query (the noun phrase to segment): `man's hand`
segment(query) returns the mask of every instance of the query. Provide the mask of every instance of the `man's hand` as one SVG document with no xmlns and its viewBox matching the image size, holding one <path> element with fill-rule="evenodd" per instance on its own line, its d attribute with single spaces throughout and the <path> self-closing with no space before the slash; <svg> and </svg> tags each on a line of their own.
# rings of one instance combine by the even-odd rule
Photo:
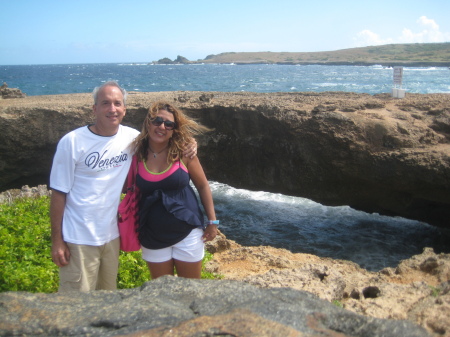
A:
<svg viewBox="0 0 450 337">
<path fill-rule="evenodd" d="M 197 144 L 196 140 L 192 138 L 192 142 L 186 144 L 185 149 L 183 152 L 183 155 L 191 159 L 195 157 L 197 154 Z"/>
<path fill-rule="evenodd" d="M 66 266 L 69 262 L 70 257 L 70 253 L 69 249 L 67 245 L 64 241 L 60 241 L 62 242 L 52 244 L 52 259 L 55 264 L 59 267 L 61 267 Z"/>
</svg>

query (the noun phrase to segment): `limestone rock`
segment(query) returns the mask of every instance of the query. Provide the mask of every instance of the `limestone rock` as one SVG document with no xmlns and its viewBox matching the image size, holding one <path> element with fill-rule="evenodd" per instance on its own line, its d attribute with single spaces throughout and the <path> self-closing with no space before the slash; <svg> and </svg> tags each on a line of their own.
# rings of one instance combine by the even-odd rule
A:
<svg viewBox="0 0 450 337">
<path fill-rule="evenodd" d="M 319 336 L 403 336 L 416 337 L 429 335 L 424 329 L 408 321 L 383 320 L 359 315 L 337 307 L 306 292 L 285 288 L 262 289 L 242 282 L 234 281 L 192 280 L 166 276 L 145 284 L 140 288 L 115 291 L 96 291 L 88 293 L 70 293 L 38 294 L 10 292 L 0 294 L 0 335 L 55 336 L 189 336 Z"/>
<path fill-rule="evenodd" d="M 7 83 L 3 83 L 0 87 L 0 98 L 5 99 L 19 98 L 23 98 L 26 97 L 26 94 L 22 93 L 20 89 L 14 88 L 8 88 L 8 87 Z"/>
<path fill-rule="evenodd" d="M 263 288 L 273 288 L 286 287 L 311 293 L 325 300 L 339 304 L 346 309 L 362 315 L 386 319 L 409 320 L 422 326 L 435 336 L 450 336 L 450 254 L 435 254 L 432 249 L 426 248 L 423 253 L 401 262 L 397 268 L 387 268 L 378 272 L 370 272 L 361 268 L 353 262 L 323 258 L 308 254 L 292 253 L 286 250 L 269 247 L 244 247 L 230 240 L 226 246 L 223 242 L 226 238 L 221 233 L 210 245 L 223 247 L 219 250 L 212 247 L 211 251 L 215 251 L 213 260 L 206 266 L 209 271 L 222 275 L 224 279 L 237 280 Z"/>
<path fill-rule="evenodd" d="M 18 198 L 26 198 L 33 197 L 50 196 L 52 191 L 48 189 L 47 185 L 40 185 L 36 187 L 32 187 L 30 188 L 27 184 L 20 189 L 13 189 L 5 191 L 0 193 L 0 204 L 10 202 Z"/>
</svg>

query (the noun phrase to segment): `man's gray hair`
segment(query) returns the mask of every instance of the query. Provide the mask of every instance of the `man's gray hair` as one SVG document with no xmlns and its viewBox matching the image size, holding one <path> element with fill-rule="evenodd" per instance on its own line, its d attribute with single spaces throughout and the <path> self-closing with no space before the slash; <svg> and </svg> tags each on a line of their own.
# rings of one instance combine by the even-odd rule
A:
<svg viewBox="0 0 450 337">
<path fill-rule="evenodd" d="M 98 92 L 105 87 L 109 86 L 113 86 L 118 88 L 121 92 L 123 96 L 124 105 L 126 105 L 127 94 L 126 90 L 121 87 L 116 81 L 107 81 L 107 82 L 100 86 L 94 88 L 92 95 L 93 95 L 94 103 L 96 106 L 98 102 Z"/>
</svg>

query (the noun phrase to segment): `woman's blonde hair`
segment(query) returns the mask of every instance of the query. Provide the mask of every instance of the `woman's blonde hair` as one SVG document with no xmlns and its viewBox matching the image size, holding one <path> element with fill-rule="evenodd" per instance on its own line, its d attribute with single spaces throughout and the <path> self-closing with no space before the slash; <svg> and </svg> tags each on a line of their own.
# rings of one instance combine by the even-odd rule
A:
<svg viewBox="0 0 450 337">
<path fill-rule="evenodd" d="M 182 157 L 182 154 L 187 144 L 193 142 L 193 136 L 213 130 L 198 123 L 194 120 L 189 118 L 179 109 L 170 103 L 163 101 L 157 101 L 150 106 L 142 127 L 141 132 L 134 141 L 132 145 L 134 152 L 138 157 L 138 160 L 145 161 L 147 157 L 149 149 L 148 138 L 148 125 L 156 118 L 159 111 L 164 110 L 173 114 L 174 118 L 175 126 L 173 130 L 173 134 L 169 142 L 168 163 L 172 163 Z"/>
</svg>

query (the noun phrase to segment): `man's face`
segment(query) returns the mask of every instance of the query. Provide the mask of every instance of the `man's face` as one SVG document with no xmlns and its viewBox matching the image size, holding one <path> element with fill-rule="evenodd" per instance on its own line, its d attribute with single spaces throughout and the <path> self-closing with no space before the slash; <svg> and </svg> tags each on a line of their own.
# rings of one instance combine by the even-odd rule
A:
<svg viewBox="0 0 450 337">
<path fill-rule="evenodd" d="M 117 129 L 122 120 L 126 113 L 126 108 L 124 104 L 122 92 L 117 87 L 113 86 L 106 86 L 98 92 L 97 100 L 97 104 L 94 104 L 93 109 L 96 119 L 96 126 L 106 131 L 109 130 Z"/>
</svg>

